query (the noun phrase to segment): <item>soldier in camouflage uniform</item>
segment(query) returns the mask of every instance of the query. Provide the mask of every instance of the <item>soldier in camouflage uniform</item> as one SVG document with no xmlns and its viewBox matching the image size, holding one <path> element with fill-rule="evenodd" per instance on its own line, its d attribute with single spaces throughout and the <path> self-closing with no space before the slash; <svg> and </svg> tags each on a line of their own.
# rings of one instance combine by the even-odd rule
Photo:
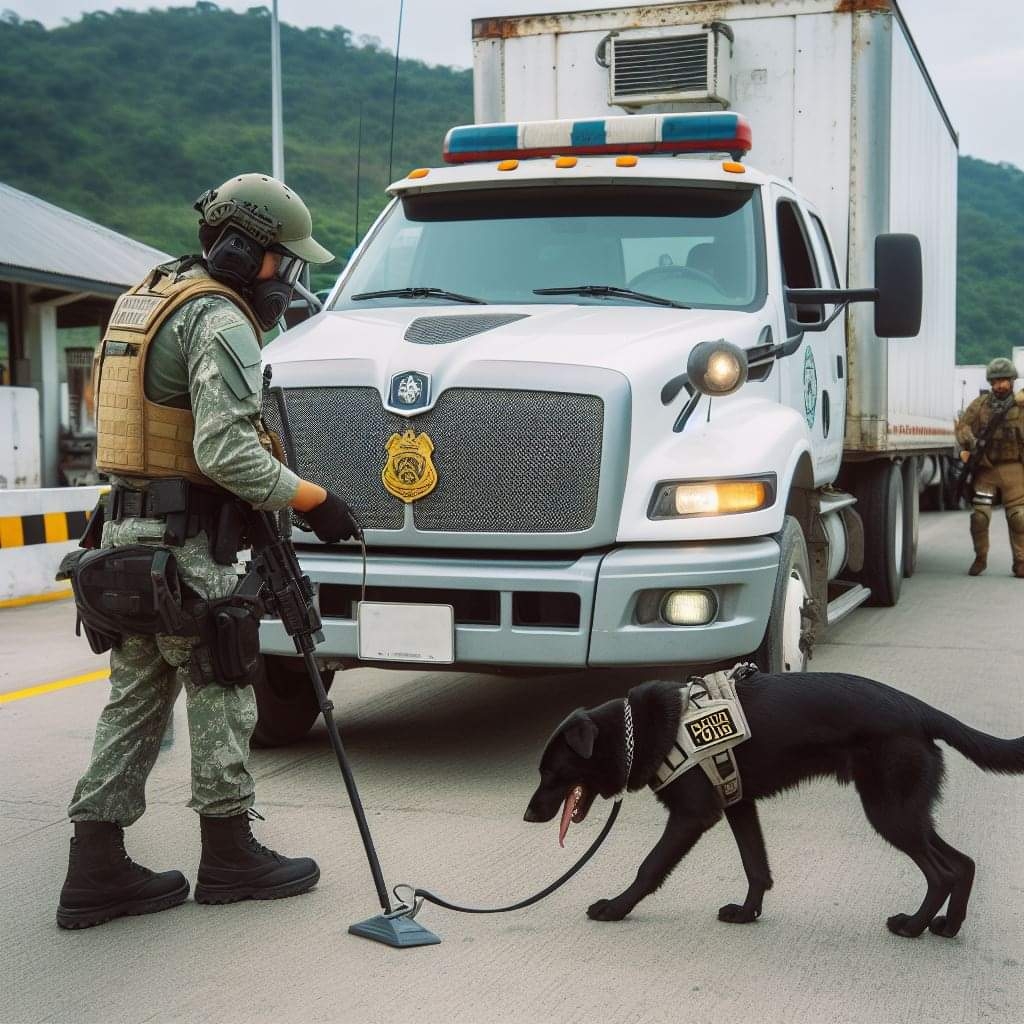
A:
<svg viewBox="0 0 1024 1024">
<path fill-rule="evenodd" d="M 193 524 L 205 527 L 171 543 L 181 580 L 205 599 L 228 597 L 239 583 L 235 565 L 218 563 L 211 554 L 211 503 L 237 496 L 258 510 L 297 509 L 320 538 L 334 543 L 359 531 L 343 500 L 293 473 L 270 453 L 260 418 L 260 337 L 283 313 L 305 262 L 328 262 L 333 256 L 313 239 L 309 211 L 294 192 L 273 178 L 252 174 L 236 177 L 198 200 L 203 258 L 187 257 L 158 269 L 120 300 L 97 352 L 98 464 L 112 479 L 115 513 L 103 526 L 101 546 L 168 545 L 168 520 L 149 507 L 146 488 L 167 479 L 188 481 Z M 195 896 L 203 904 L 292 896 L 315 886 L 320 872 L 312 858 L 286 858 L 260 845 L 249 831 L 254 785 L 246 766 L 257 711 L 253 688 L 196 680 L 190 660 L 194 640 L 184 636 L 132 635 L 128 630 L 111 652 L 111 695 L 97 725 L 91 761 L 77 786 L 68 813 L 76 829 L 57 917 L 62 928 L 88 927 L 122 915 L 160 911 L 186 900 L 190 885 L 179 871 L 156 873 L 131 861 L 124 849 L 123 831 L 144 813 L 146 783 L 179 690 L 185 690 L 192 756 L 192 808 L 200 814 L 202 853 Z"/>
<path fill-rule="evenodd" d="M 968 571 L 970 576 L 977 576 L 986 570 L 989 547 L 989 528 L 995 497 L 1001 496 L 1006 516 L 1013 561 L 1012 570 L 1015 577 L 1024 578 L 1024 392 L 1013 393 L 1013 386 L 1018 374 L 1012 360 L 997 357 L 986 366 L 986 377 L 992 389 L 976 398 L 956 422 L 956 438 L 962 449 L 961 458 L 966 462 L 981 437 L 986 437 L 983 454 L 973 478 L 973 508 L 970 525 L 975 557 Z M 1002 415 L 1002 420 L 993 431 L 988 428 L 995 415 Z"/>
</svg>

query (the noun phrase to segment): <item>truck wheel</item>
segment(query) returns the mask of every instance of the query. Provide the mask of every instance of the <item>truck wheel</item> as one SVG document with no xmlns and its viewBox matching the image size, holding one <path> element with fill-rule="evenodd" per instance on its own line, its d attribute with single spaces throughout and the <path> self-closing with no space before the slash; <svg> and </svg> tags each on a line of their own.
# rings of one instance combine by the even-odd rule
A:
<svg viewBox="0 0 1024 1024">
<path fill-rule="evenodd" d="M 265 654 L 262 659 L 263 668 L 254 683 L 258 715 L 251 743 L 258 747 L 273 747 L 287 745 L 302 739 L 307 734 L 320 713 L 313 688 L 302 658 Z M 322 671 L 324 687 L 329 691 L 334 679 L 334 671 Z"/>
<path fill-rule="evenodd" d="M 904 490 L 903 497 L 904 512 L 903 569 L 903 578 L 911 578 L 915 572 L 918 546 L 920 513 L 919 456 L 910 456 L 905 461 L 902 468 Z"/>
<path fill-rule="evenodd" d="M 809 560 L 804 536 L 796 519 L 786 515 L 780 539 L 780 566 L 772 601 L 771 611 L 764 639 L 755 656 L 759 668 L 766 673 L 801 672 L 806 669 L 808 658 L 807 650 L 801 646 L 807 624 L 804 609 L 810 595 L 810 579 Z"/>
<path fill-rule="evenodd" d="M 899 600 L 904 572 L 904 559 L 906 528 L 904 513 L 904 480 L 899 466 L 892 462 L 882 460 L 862 465 L 854 479 L 853 492 L 858 500 L 858 509 L 864 524 L 865 546 L 863 569 L 856 578 L 872 592 L 868 603 L 875 606 L 894 606 Z"/>
</svg>

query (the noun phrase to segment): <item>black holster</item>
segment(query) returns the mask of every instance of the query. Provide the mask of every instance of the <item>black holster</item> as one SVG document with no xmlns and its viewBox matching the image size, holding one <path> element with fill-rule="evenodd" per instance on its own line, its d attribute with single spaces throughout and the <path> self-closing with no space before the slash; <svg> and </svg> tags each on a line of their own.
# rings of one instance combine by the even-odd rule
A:
<svg viewBox="0 0 1024 1024">
<path fill-rule="evenodd" d="M 214 683 L 224 686 L 246 686 L 251 684 L 259 668 L 259 627 L 263 604 L 253 598 L 234 595 L 227 598 L 204 602 L 202 614 L 197 617 L 201 641 L 194 646 L 190 663 L 190 671 L 194 683 L 199 686 Z"/>
<path fill-rule="evenodd" d="M 78 612 L 77 635 L 83 627 L 93 653 L 102 653 L 120 644 L 124 635 L 194 635 L 196 630 L 183 605 L 183 591 L 174 554 L 166 548 L 132 545 L 98 550 L 76 549 L 66 555 L 60 564 L 56 579 L 70 579 Z"/>
</svg>

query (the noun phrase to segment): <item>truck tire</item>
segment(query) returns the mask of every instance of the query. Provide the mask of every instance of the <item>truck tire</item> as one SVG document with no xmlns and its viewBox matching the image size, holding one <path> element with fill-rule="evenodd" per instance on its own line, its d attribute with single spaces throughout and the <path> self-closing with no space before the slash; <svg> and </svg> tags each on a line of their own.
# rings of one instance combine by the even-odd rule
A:
<svg viewBox="0 0 1024 1024">
<path fill-rule="evenodd" d="M 903 581 L 906 526 L 904 512 L 904 481 L 900 466 L 886 459 L 862 465 L 855 476 L 852 489 L 859 502 L 857 506 L 864 525 L 865 547 L 863 568 L 857 576 L 858 581 L 871 590 L 870 605 L 888 607 L 893 606 L 898 602 Z"/>
<path fill-rule="evenodd" d="M 807 668 L 808 654 L 800 645 L 806 625 L 804 606 L 810 595 L 811 577 L 806 542 L 798 523 L 794 517 L 786 516 L 780 538 L 780 562 L 767 629 L 762 643 L 755 656 L 758 667 L 765 672 L 802 672 Z"/>
<path fill-rule="evenodd" d="M 276 747 L 294 743 L 306 736 L 320 713 L 313 688 L 302 658 L 265 654 L 261 660 L 263 667 L 253 684 L 257 703 L 257 721 L 252 737 L 252 744 L 257 747 Z M 321 671 L 325 689 L 329 691 L 334 679 L 334 671 Z"/>
<path fill-rule="evenodd" d="M 903 565 L 903 576 L 906 580 L 912 577 L 916 569 L 916 565 L 919 535 L 920 512 L 919 457 L 910 455 L 904 462 L 902 469 L 904 489 L 903 502 L 904 518 Z"/>
</svg>

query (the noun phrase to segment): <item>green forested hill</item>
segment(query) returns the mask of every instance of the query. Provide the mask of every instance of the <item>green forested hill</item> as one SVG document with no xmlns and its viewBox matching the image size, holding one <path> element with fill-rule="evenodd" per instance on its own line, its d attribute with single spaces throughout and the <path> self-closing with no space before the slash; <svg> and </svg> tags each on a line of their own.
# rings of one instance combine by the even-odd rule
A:
<svg viewBox="0 0 1024 1024">
<path fill-rule="evenodd" d="M 998 355 L 1009 355 L 1012 347 L 1024 345 L 1024 216 L 1024 171 L 1008 164 L 993 164 L 968 157 L 961 157 L 959 167 L 958 323 L 957 363 L 982 363 Z"/>
<path fill-rule="evenodd" d="M 8 14 L 0 18 L 0 180 L 173 253 L 194 247 L 193 221 L 185 212 L 201 191 L 240 170 L 270 170 L 269 14 L 261 7 L 239 15 L 202 1 L 194 6 L 144 12 L 95 13 L 53 30 Z M 389 149 L 393 55 L 372 45 L 357 45 L 345 28 L 302 30 L 281 25 L 286 176 L 313 209 L 319 237 L 343 259 L 352 248 L 355 229 L 356 155 L 360 109 L 363 117 L 360 226 L 363 231 L 382 204 Z M 1024 343 L 1024 171 L 964 157 L 960 162 L 958 362 L 982 362 Z M 446 128 L 472 118 L 470 72 L 401 61 L 394 156 L 394 177 L 419 164 L 436 164 Z M 324 285 L 338 269 L 338 263 L 313 282 Z"/>
<path fill-rule="evenodd" d="M 140 12 L 93 13 L 53 31 L 6 14 L 0 21 L 0 180 L 170 252 L 186 251 L 195 246 L 194 222 L 186 212 L 201 191 L 242 170 L 270 170 L 270 18 L 263 7 L 238 15 L 201 2 L 195 6 Z M 360 110 L 363 118 L 360 222 L 362 231 L 382 205 L 388 158 L 394 57 L 372 46 L 357 46 L 345 28 L 301 30 L 282 24 L 281 35 L 286 177 L 314 210 L 318 236 L 341 258 L 351 250 L 354 238 L 356 158 Z M 394 155 L 395 178 L 422 162 L 437 163 L 446 126 L 472 119 L 471 73 L 404 60 L 400 71 Z"/>
</svg>

